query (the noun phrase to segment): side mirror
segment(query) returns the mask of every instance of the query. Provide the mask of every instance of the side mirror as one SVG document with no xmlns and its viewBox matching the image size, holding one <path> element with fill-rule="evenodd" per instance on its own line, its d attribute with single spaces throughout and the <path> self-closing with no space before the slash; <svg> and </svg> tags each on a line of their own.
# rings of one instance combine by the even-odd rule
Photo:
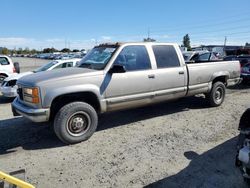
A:
<svg viewBox="0 0 250 188">
<path fill-rule="evenodd" d="M 113 74 L 114 73 L 125 73 L 126 71 L 125 67 L 122 65 L 113 65 L 111 69 L 110 68 L 109 73 Z"/>
</svg>

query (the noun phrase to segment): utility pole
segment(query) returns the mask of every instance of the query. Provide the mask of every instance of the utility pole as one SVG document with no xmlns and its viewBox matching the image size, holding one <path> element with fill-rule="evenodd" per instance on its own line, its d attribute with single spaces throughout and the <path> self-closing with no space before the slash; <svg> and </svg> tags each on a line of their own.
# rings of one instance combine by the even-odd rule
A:
<svg viewBox="0 0 250 188">
<path fill-rule="evenodd" d="M 224 47 L 223 52 L 224 50 L 224 55 L 226 55 L 226 46 L 227 40 L 227 36 L 225 36 L 224 43 Z"/>
</svg>

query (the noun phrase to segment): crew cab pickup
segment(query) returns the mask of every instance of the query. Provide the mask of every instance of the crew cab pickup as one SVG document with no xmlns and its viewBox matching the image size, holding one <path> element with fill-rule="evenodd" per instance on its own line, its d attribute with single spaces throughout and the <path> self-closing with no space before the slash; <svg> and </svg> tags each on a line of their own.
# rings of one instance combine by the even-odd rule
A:
<svg viewBox="0 0 250 188">
<path fill-rule="evenodd" d="M 21 115 L 35 122 L 41 122 L 52 121 L 56 135 L 64 142 L 70 144 L 80 142 L 89 138 L 96 130 L 98 123 L 98 114 L 102 113 L 147 105 L 198 94 L 204 94 L 212 107 L 220 106 L 224 100 L 226 86 L 237 84 L 240 80 L 240 65 L 238 61 L 226 61 L 185 64 L 182 54 L 177 44 L 163 43 L 116 43 L 114 44 L 105 44 L 94 47 L 80 62 L 79 67 L 66 69 L 48 71 L 22 77 L 17 82 L 19 96 L 13 101 L 12 106 L 14 115 Z"/>
</svg>

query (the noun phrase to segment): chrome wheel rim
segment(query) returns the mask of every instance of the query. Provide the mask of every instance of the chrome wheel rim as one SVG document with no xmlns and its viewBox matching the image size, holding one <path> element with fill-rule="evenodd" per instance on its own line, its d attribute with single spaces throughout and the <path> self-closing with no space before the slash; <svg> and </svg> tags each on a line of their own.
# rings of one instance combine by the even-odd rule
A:
<svg viewBox="0 0 250 188">
<path fill-rule="evenodd" d="M 219 87 L 218 87 L 215 92 L 214 98 L 215 98 L 216 103 L 220 103 L 223 99 L 224 92 L 223 88 Z"/>
<path fill-rule="evenodd" d="M 67 125 L 67 130 L 70 135 L 76 137 L 81 136 L 87 132 L 89 128 L 91 123 L 91 119 L 89 115 L 86 113 L 82 111 L 81 112 L 77 112 L 73 114 L 68 118 Z"/>
</svg>

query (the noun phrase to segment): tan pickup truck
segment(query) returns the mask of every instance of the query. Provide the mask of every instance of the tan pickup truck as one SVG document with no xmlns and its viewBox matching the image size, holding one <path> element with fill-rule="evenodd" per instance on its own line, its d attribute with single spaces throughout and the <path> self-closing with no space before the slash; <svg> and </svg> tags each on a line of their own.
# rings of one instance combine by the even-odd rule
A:
<svg viewBox="0 0 250 188">
<path fill-rule="evenodd" d="M 185 64 L 182 54 L 177 44 L 161 43 L 117 43 L 113 44 L 105 44 L 94 47 L 82 60 L 78 68 L 72 68 L 48 71 L 22 77 L 17 83 L 19 96 L 12 102 L 12 107 L 14 115 L 21 115 L 35 122 L 41 122 L 52 121 L 54 125 L 54 129 L 56 134 L 63 142 L 72 144 L 88 139 L 96 130 L 98 123 L 98 114 L 106 112 L 147 105 L 198 94 L 204 94 L 211 105 L 215 107 L 221 105 L 224 100 L 226 86 L 237 84 L 240 79 L 240 65 L 238 61 L 222 61 Z"/>
</svg>

